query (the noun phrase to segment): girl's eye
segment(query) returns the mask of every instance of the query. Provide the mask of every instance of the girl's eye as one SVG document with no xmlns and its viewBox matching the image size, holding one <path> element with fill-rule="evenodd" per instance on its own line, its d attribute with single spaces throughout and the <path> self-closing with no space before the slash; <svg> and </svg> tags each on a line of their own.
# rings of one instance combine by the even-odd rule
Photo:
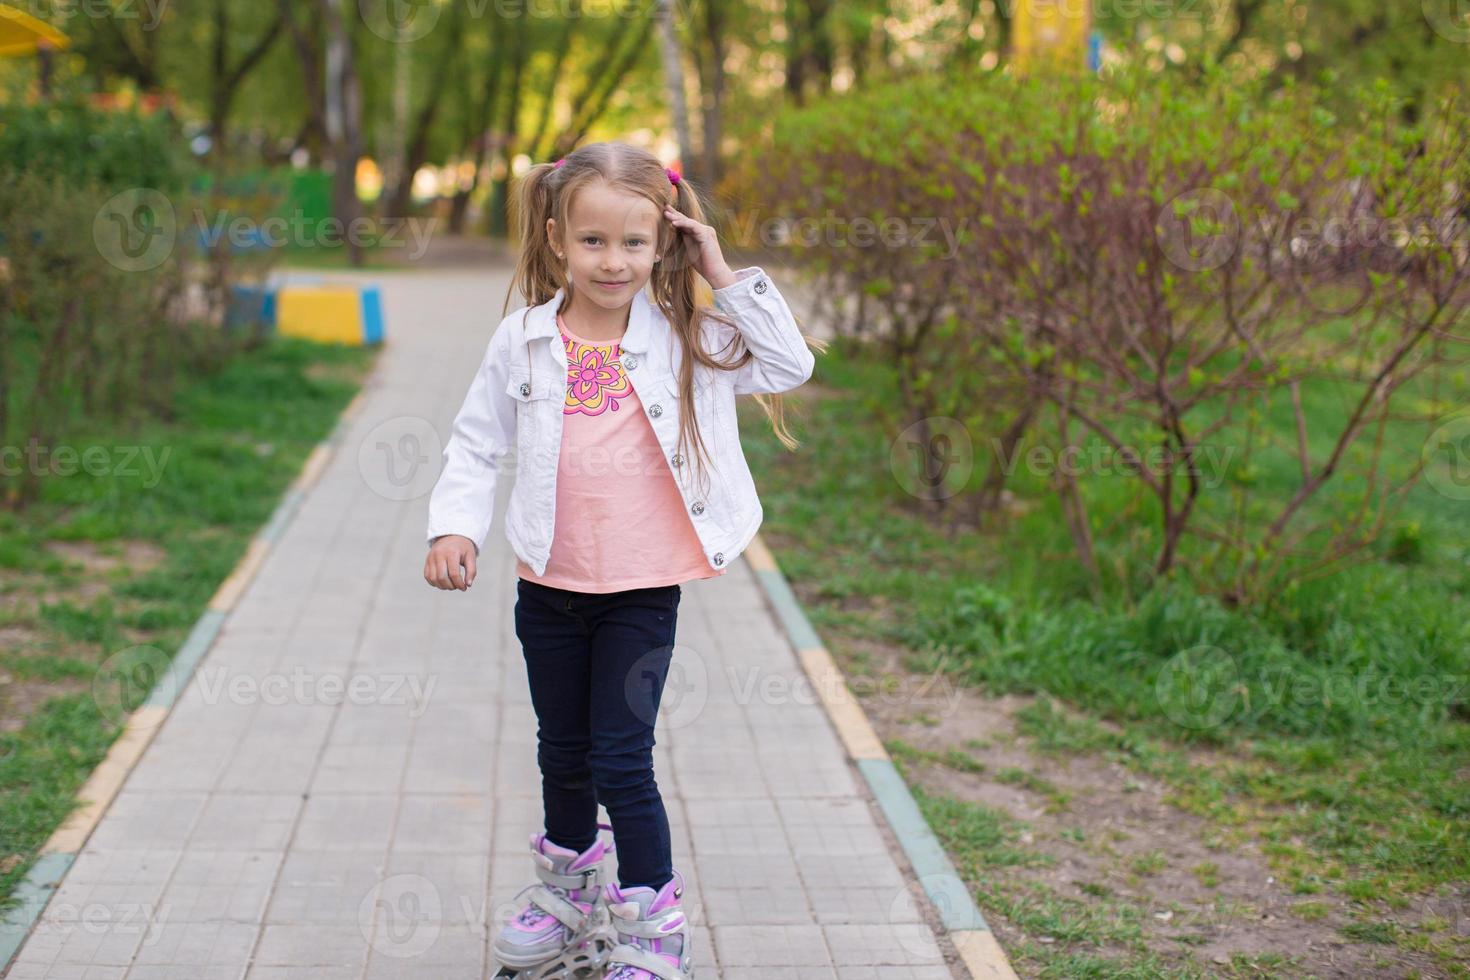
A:
<svg viewBox="0 0 1470 980">
<path fill-rule="evenodd" d="M 590 236 L 582 238 L 583 244 L 591 244 L 599 240 L 594 236 Z"/>
</svg>

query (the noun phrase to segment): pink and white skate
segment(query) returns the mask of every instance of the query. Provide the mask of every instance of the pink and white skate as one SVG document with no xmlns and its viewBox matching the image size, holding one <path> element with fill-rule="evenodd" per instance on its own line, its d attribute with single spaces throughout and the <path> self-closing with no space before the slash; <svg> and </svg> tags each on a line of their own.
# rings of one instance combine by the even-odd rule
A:
<svg viewBox="0 0 1470 980">
<path fill-rule="evenodd" d="M 493 950 L 501 969 L 497 977 L 516 977 L 528 980 L 558 980 L 562 978 L 597 977 L 613 945 L 606 909 L 600 900 L 605 859 L 614 846 L 599 839 L 581 853 L 553 844 L 543 832 L 530 834 L 530 846 L 539 882 L 525 887 L 516 897 L 524 900 L 493 940 Z"/>
<path fill-rule="evenodd" d="M 693 980 L 690 925 L 679 901 L 684 891 L 683 877 L 676 869 L 670 881 L 656 891 L 647 885 L 622 888 L 613 883 L 605 884 L 603 892 L 619 942 L 614 948 L 606 964 L 603 980 Z"/>
</svg>

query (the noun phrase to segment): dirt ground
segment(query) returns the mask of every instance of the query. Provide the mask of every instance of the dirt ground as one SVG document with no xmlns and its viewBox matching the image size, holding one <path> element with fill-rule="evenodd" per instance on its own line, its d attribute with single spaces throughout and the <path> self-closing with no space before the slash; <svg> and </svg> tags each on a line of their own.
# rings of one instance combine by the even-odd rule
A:
<svg viewBox="0 0 1470 980">
<path fill-rule="evenodd" d="M 1130 906 L 1142 928 L 1145 947 L 1166 965 L 1194 968 L 1209 975 L 1343 978 L 1456 976 L 1436 957 L 1389 943 L 1354 941 L 1339 928 L 1363 919 L 1350 914 L 1351 900 L 1328 890 L 1309 895 L 1294 895 L 1276 877 L 1256 842 L 1229 842 L 1218 827 L 1167 802 L 1167 786 L 1096 755 L 1062 757 L 1033 751 L 1018 730 L 1015 714 L 1033 700 L 1027 697 L 987 697 L 940 678 L 920 694 L 921 684 L 905 684 L 903 698 L 859 694 L 880 737 L 941 754 L 957 749 L 982 765 L 977 773 L 932 762 L 905 762 L 907 773 L 928 793 L 980 804 L 1027 824 L 1016 846 L 1050 856 L 1050 864 L 994 869 L 1011 886 L 1039 885 L 1060 899 Z M 1412 933 L 1434 916 L 1441 934 L 1470 934 L 1470 892 L 1463 888 L 1458 895 L 1427 897 L 1404 909 L 1378 912 Z M 913 678 L 902 664 L 906 652 L 867 642 L 835 641 L 833 653 L 852 679 L 854 657 L 863 657 L 877 677 L 891 673 Z M 1031 943 L 1062 952 L 1064 944 L 1055 937 L 1028 934 L 977 895 L 977 903 L 1004 947 L 1014 952 Z M 1071 950 L 1128 962 L 1143 955 L 1137 947 L 1087 945 Z M 1019 975 L 1040 976 L 1046 960 L 1013 954 Z M 1004 782 L 994 775 L 1012 769 Z"/>
<path fill-rule="evenodd" d="M 84 608 L 112 588 L 112 580 L 157 566 L 165 554 L 162 548 L 146 541 L 123 541 L 103 552 L 90 542 L 48 542 L 47 549 L 64 561 L 73 574 L 71 583 L 59 586 L 45 576 L 0 572 L 0 650 L 9 655 L 32 656 L 51 654 L 90 656 L 47 636 L 38 618 L 40 606 L 65 600 Z M 87 689 L 91 684 L 78 676 L 55 679 L 18 675 L 0 666 L 0 732 L 18 732 L 33 713 L 49 699 Z"/>
</svg>

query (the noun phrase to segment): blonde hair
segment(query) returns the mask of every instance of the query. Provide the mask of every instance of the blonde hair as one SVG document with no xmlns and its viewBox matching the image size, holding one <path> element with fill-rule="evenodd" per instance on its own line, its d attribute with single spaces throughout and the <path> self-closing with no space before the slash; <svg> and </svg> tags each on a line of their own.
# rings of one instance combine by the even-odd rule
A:
<svg viewBox="0 0 1470 980">
<path fill-rule="evenodd" d="M 707 488 L 707 450 L 699 430 L 692 397 L 695 362 L 719 370 L 737 370 L 753 357 L 735 330 L 732 357 L 722 361 L 703 348 L 699 326 L 705 316 L 735 326 L 728 316 L 699 298 L 700 276 L 690 263 L 671 259 L 679 232 L 661 215 L 667 204 L 696 221 L 705 222 L 705 209 L 697 191 L 686 177 L 673 184 L 667 170 L 652 153 L 625 143 L 612 141 L 585 145 L 567 155 L 560 166 L 552 163 L 536 164 L 521 178 L 512 201 L 512 224 L 519 232 L 521 247 L 502 318 L 516 288 L 531 307 L 551 301 L 558 289 L 567 286 L 565 270 L 547 234 L 547 218 L 554 218 L 558 229 L 568 228 L 571 203 L 579 189 L 599 181 L 617 190 L 648 199 L 660 209 L 655 253 L 665 257 L 655 264 L 651 273 L 652 299 L 667 319 L 683 351 L 693 355 L 682 357 L 678 380 L 680 396 L 679 451 L 695 458 L 702 485 Z M 800 444 L 786 429 L 782 394 L 756 394 L 779 441 L 792 451 Z M 826 351 L 825 342 L 802 334 L 807 345 L 818 352 Z M 692 443 L 695 453 L 686 452 Z"/>
</svg>

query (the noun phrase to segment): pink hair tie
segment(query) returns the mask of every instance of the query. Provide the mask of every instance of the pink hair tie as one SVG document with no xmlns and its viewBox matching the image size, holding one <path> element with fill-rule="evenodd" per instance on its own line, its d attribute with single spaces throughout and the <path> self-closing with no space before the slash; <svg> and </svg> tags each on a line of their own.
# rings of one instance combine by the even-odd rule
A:
<svg viewBox="0 0 1470 980">
<path fill-rule="evenodd" d="M 677 171 L 672 168 L 666 168 L 666 173 L 668 176 L 671 183 L 677 186 L 680 182 L 681 178 Z"/>
<path fill-rule="evenodd" d="M 554 165 L 554 169 L 556 168 L 560 168 L 565 161 L 565 157 L 557 161 Z"/>
</svg>

